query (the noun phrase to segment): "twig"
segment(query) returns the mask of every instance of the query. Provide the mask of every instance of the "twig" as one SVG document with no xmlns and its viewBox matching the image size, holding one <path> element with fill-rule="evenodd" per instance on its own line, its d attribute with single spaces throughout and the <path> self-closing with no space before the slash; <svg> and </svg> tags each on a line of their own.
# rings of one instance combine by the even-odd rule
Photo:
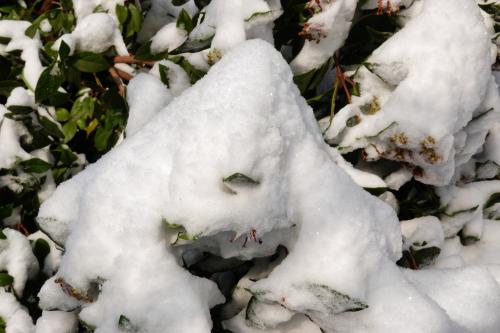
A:
<svg viewBox="0 0 500 333">
<path fill-rule="evenodd" d="M 153 65 L 156 63 L 153 61 L 145 61 L 136 59 L 134 55 L 129 55 L 125 56 L 115 56 L 113 60 L 115 64 L 116 63 L 123 63 L 132 64 L 149 65 Z"/>
<path fill-rule="evenodd" d="M 116 69 L 117 68 L 111 67 L 108 71 L 110 74 L 118 89 L 121 96 L 124 97 L 125 95 L 125 87 Z"/>
<path fill-rule="evenodd" d="M 39 11 L 39 14 L 42 14 L 48 11 L 50 8 L 55 2 L 54 0 L 44 0 L 44 1 Z"/>
<path fill-rule="evenodd" d="M 121 69 L 115 67 L 116 70 L 121 79 L 123 79 L 129 81 L 134 77 L 130 74 L 122 70 L 119 70 Z"/>
<path fill-rule="evenodd" d="M 28 230 L 26 228 L 22 223 L 19 223 L 15 225 L 16 229 L 16 230 L 20 232 L 26 236 L 28 236 L 30 234 Z"/>
</svg>

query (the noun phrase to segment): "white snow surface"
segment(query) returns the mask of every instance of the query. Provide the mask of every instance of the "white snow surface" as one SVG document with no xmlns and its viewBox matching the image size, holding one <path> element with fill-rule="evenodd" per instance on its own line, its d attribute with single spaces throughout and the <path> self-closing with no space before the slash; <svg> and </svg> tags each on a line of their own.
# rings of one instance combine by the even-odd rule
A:
<svg viewBox="0 0 500 333">
<path fill-rule="evenodd" d="M 342 153 L 364 147 L 368 157 L 372 159 L 384 158 L 407 162 L 422 169 L 423 173 L 415 177 L 424 183 L 436 185 L 446 185 L 451 179 L 455 171 L 456 156 L 460 164 L 471 155 L 484 140 L 485 131 L 481 129 L 476 135 L 462 130 L 475 116 L 484 112 L 483 104 L 490 86 L 490 35 L 485 26 L 479 9 L 473 0 L 424 0 L 421 12 L 407 23 L 404 28 L 386 41 L 368 58 L 366 67 L 362 66 L 357 72 L 355 78 L 361 85 L 361 97 L 353 96 L 353 104 L 348 105 L 337 113 L 325 136 L 331 142 L 338 144 Z M 347 128 L 346 121 L 352 116 L 360 117 L 358 124 Z M 487 100 L 498 100 L 498 91 L 491 90 L 494 96 Z M 379 106 L 367 110 L 374 104 Z M 467 139 L 471 140 L 467 148 Z"/>
<path fill-rule="evenodd" d="M 34 325 L 32 324 L 32 320 L 26 309 L 21 305 L 18 302 L 15 296 L 11 293 L 6 292 L 3 288 L 0 288 L 0 317 L 7 323 L 5 333 L 34 333 Z"/>
<path fill-rule="evenodd" d="M 326 0 L 320 0 L 320 11 L 312 16 L 306 23 L 303 30 L 310 37 L 306 39 L 303 47 L 299 53 L 293 60 L 290 65 L 295 74 L 303 74 L 320 67 L 342 46 L 348 35 L 352 20 L 357 4 L 357 0 L 338 0 L 334 1 Z M 313 0 L 308 3 L 316 3 Z"/>
<path fill-rule="evenodd" d="M 129 115 L 125 131 L 128 137 L 139 130 L 173 99 L 172 92 L 163 84 L 159 78 L 151 74 L 145 73 L 140 73 L 131 80 L 127 86 L 127 100 L 129 107 Z"/>
<path fill-rule="evenodd" d="M 113 45 L 119 55 L 128 55 L 128 51 L 122 37 L 117 24 L 113 17 L 106 13 L 93 13 L 78 21 L 78 23 L 71 35 L 75 42 L 76 48 L 81 51 L 87 51 L 97 53 L 101 53 L 107 50 Z"/>
<path fill-rule="evenodd" d="M 0 271 L 6 270 L 14 279 L 13 288 L 18 295 L 22 295 L 26 281 L 30 278 L 34 277 L 38 272 L 39 267 L 38 262 L 31 249 L 31 246 L 26 237 L 19 232 L 9 228 L 5 228 L 3 231 L 7 238 L 5 239 L 0 239 Z"/>
<path fill-rule="evenodd" d="M 30 89 L 34 91 L 39 77 L 44 68 L 41 63 L 39 56 L 39 48 L 41 47 L 41 43 L 38 32 L 32 39 L 25 35 L 25 31 L 32 23 L 28 21 L 4 20 L 0 20 L 0 37 L 5 37 L 11 39 L 5 48 L 0 48 L 0 54 L 2 54 L 16 50 L 21 50 L 21 58 L 25 63 L 23 70 L 23 79 Z"/>
<path fill-rule="evenodd" d="M 42 205 L 39 216 L 40 225 L 56 239 L 60 234 L 70 233 L 65 243 L 66 249 L 57 275 L 78 290 L 86 291 L 92 282 L 99 278 L 105 280 L 98 301 L 84 305 L 80 318 L 97 326 L 97 332 L 117 332 L 116 321 L 121 314 L 150 332 L 159 332 L 166 324 L 177 332 L 207 332 L 211 326 L 207 308 L 223 300 L 212 282 L 192 276 L 177 265 L 162 235 L 162 217 L 173 223 L 183 225 L 190 235 L 209 235 L 224 231 L 233 231 L 240 235 L 255 229 L 258 236 L 277 228 L 288 227 L 303 220 L 315 220 L 304 237 L 328 221 L 336 206 L 329 203 L 342 196 L 342 211 L 347 203 L 363 202 L 364 215 L 354 218 L 354 210 L 359 215 L 359 209 L 347 210 L 348 218 L 337 216 L 330 230 L 344 230 L 351 236 L 365 234 L 368 248 L 396 261 L 400 254 L 400 236 L 396 219 L 390 208 L 355 185 L 333 162 L 318 130 L 312 113 L 294 85 L 288 65 L 270 45 L 261 41 L 251 41 L 238 48 L 212 69 L 206 77 L 170 104 L 142 129 L 96 163 L 58 188 L 53 196 Z M 221 179 L 239 171 L 259 181 L 258 185 L 231 184 L 232 190 L 228 191 Z M 41 304 L 58 304 L 57 294 L 48 290 L 59 287 L 49 280 L 40 293 Z M 332 192 L 327 201 L 322 191 L 310 198 L 304 193 L 323 187 Z M 321 175 L 315 182 L 307 181 L 313 168 Z M 325 210 L 307 217 L 307 212 L 323 206 Z M 69 231 L 56 230 L 64 227 L 69 224 Z"/>
<path fill-rule="evenodd" d="M 186 41 L 188 34 L 186 30 L 177 27 L 175 22 L 173 22 L 168 24 L 163 27 L 152 37 L 151 42 L 151 51 L 154 53 L 159 53 L 174 50 L 180 46 Z"/>
<path fill-rule="evenodd" d="M 71 312 L 59 311 L 43 311 L 41 317 L 37 320 L 35 329 L 35 333 L 76 333 L 78 326 L 78 320 L 76 314 Z"/>
</svg>

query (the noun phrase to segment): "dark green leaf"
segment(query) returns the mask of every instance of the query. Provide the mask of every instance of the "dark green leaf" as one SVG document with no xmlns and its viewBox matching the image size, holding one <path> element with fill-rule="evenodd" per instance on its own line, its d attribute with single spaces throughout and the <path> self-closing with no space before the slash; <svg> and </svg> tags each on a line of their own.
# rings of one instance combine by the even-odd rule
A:
<svg viewBox="0 0 500 333">
<path fill-rule="evenodd" d="M 96 130 L 96 131 L 94 139 L 94 144 L 95 148 L 99 151 L 104 151 L 106 150 L 108 146 L 108 142 L 113 132 L 111 129 L 103 128 L 105 127 L 101 127 Z"/>
<path fill-rule="evenodd" d="M 223 178 L 223 182 L 227 183 L 236 184 L 255 185 L 261 184 L 257 181 L 244 174 L 240 173 L 235 173 L 225 178 Z"/>
<path fill-rule="evenodd" d="M 47 133 L 55 138 L 64 138 L 64 135 L 56 124 L 47 118 L 43 116 L 40 116 L 40 123 L 44 129 Z"/>
<path fill-rule="evenodd" d="M 56 93 L 58 89 L 64 81 L 64 75 L 58 63 L 50 66 L 44 70 L 41 74 L 36 86 L 35 93 L 35 98 L 36 102 L 40 102 L 44 101 L 48 99 Z"/>
<path fill-rule="evenodd" d="M 500 193 L 495 193 L 493 194 L 492 194 L 484 205 L 484 207 L 482 208 L 486 209 L 498 203 L 500 203 Z"/>
<path fill-rule="evenodd" d="M 45 172 L 50 169 L 51 165 L 51 164 L 44 161 L 38 158 L 31 158 L 33 159 L 26 160 L 19 163 L 22 168 L 25 172 L 32 173 L 41 173 Z"/>
<path fill-rule="evenodd" d="M 159 71 L 161 80 L 169 89 L 170 87 L 170 85 L 168 75 L 169 68 L 162 64 L 159 64 Z"/>
<path fill-rule="evenodd" d="M 0 206 L 0 220 L 8 217 L 11 216 L 14 207 L 13 204 L 5 204 L 7 205 Z"/>
<path fill-rule="evenodd" d="M 172 4 L 175 6 L 181 6 L 185 4 L 191 0 L 172 0 Z"/>
<path fill-rule="evenodd" d="M 0 81 L 0 95 L 2 95 L 8 97 L 13 89 L 22 85 L 20 82 L 12 80 L 3 80 L 5 81 Z"/>
<path fill-rule="evenodd" d="M 5 321 L 1 316 L 0 319 L 0 333 L 6 333 L 6 327 L 7 325 Z"/>
<path fill-rule="evenodd" d="M 83 52 L 77 54 L 70 59 L 70 65 L 78 70 L 83 72 L 90 73 L 98 72 L 106 70 L 111 66 L 103 55 L 90 52 Z"/>
<path fill-rule="evenodd" d="M 69 46 L 63 41 L 65 40 L 61 40 L 61 42 L 58 53 L 59 53 L 60 59 L 64 59 L 68 57 L 71 51 Z"/>
<path fill-rule="evenodd" d="M 8 273 L 0 272 L 0 287 L 2 287 L 12 285 L 13 281 L 14 283 L 14 278 L 10 275 Z"/>
<path fill-rule="evenodd" d="M 41 238 L 38 238 L 34 243 L 33 248 L 33 252 L 39 263 L 40 267 L 43 267 L 43 265 L 45 258 L 50 252 L 50 247 L 47 241 Z"/>
<path fill-rule="evenodd" d="M 137 332 L 138 330 L 126 316 L 122 315 L 121 314 L 118 320 L 118 326 L 120 329 L 121 330 L 127 332 Z"/>
<path fill-rule="evenodd" d="M 36 110 L 29 106 L 19 105 L 10 105 L 7 109 L 13 113 L 16 114 L 28 114 Z"/>
<path fill-rule="evenodd" d="M 186 10 L 182 9 L 178 16 L 176 24 L 177 27 L 185 30 L 189 33 L 193 30 L 194 26 L 195 26 L 190 16 L 187 12 Z"/>
<path fill-rule="evenodd" d="M 0 239 L 7 239 L 6 235 L 5 235 L 1 229 L 0 230 Z"/>
</svg>

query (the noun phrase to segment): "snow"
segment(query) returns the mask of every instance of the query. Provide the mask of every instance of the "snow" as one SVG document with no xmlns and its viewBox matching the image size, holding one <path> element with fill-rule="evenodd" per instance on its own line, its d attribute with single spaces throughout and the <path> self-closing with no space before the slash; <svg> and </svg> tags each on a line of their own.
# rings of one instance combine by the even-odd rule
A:
<svg viewBox="0 0 500 333">
<path fill-rule="evenodd" d="M 329 60 L 332 56 L 343 44 L 348 35 L 354 13 L 358 2 L 354 0 L 340 0 L 334 1 L 320 0 L 320 12 L 315 14 L 305 23 L 303 31 L 307 37 L 304 45 L 300 52 L 292 61 L 290 65 L 295 74 L 303 74 L 320 67 Z M 313 0 L 308 3 L 316 2 Z"/>
<path fill-rule="evenodd" d="M 0 288 L 0 317 L 7 323 L 5 333 L 34 333 L 34 327 L 31 318 L 26 309 L 19 304 L 15 296 L 11 293 L 6 292 L 3 288 Z"/>
<path fill-rule="evenodd" d="M 92 14 L 93 14 L 95 9 L 100 6 L 111 15 L 116 19 L 116 15 L 115 10 L 117 4 L 123 6 L 126 0 L 72 0 L 73 4 L 73 8 L 76 16 L 79 21 Z"/>
<path fill-rule="evenodd" d="M 186 30 L 177 27 L 175 22 L 173 22 L 168 24 L 163 27 L 152 37 L 151 42 L 151 49 L 152 53 L 159 53 L 167 51 L 173 51 L 184 43 L 187 38 L 188 34 Z"/>
<path fill-rule="evenodd" d="M 485 205 L 492 195 L 496 193 L 500 193 L 500 181 L 495 180 L 485 181 L 473 182 L 459 186 L 453 186 L 438 188 L 437 192 L 440 197 L 441 204 L 445 209 L 441 217 L 446 238 L 452 237 L 463 228 L 463 232 L 464 236 L 476 239 L 480 239 L 482 234 L 483 218 L 487 217 L 483 211 Z M 494 210 L 499 208 L 494 205 L 488 214 L 496 214 Z"/>
<path fill-rule="evenodd" d="M 71 35 L 74 40 L 77 49 L 81 51 L 87 51 L 97 53 L 101 53 L 108 50 L 111 46 L 115 46 L 116 52 L 120 55 L 128 55 L 128 52 L 122 36 L 113 17 L 106 13 L 94 13 L 84 17 L 83 19 L 79 20 L 77 25 Z"/>
<path fill-rule="evenodd" d="M 369 159 L 385 158 L 408 163 L 421 170 L 415 177 L 422 182 L 434 185 L 445 185 L 450 181 L 454 173 L 456 150 L 460 149 L 460 137 L 466 138 L 467 133 L 457 134 L 470 122 L 474 115 L 485 112 L 481 107 L 489 88 L 490 67 L 490 36 L 484 25 L 482 16 L 474 1 L 470 0 L 451 1 L 424 1 L 421 13 L 407 23 L 405 27 L 391 37 L 368 57 L 366 64 L 358 69 L 354 78 L 361 85 L 361 97 L 353 96 L 353 102 L 337 113 L 325 136 L 328 141 L 338 145 L 342 153 L 364 148 Z M 357 115 L 361 121 L 353 127 L 348 127 L 345 120 Z M 478 140 L 472 140 L 473 151 L 481 141 L 483 133 Z"/>
<path fill-rule="evenodd" d="M 442 249 L 444 242 L 444 233 L 439 219 L 433 216 L 426 216 L 424 217 L 416 218 L 411 220 L 401 221 L 400 224 L 403 237 L 403 249 L 406 250 L 413 249 L 417 250 L 426 247 L 436 247 Z"/>
<path fill-rule="evenodd" d="M 35 333 L 76 333 L 77 331 L 78 322 L 77 317 L 75 313 L 60 311 L 43 311 L 41 317 L 37 321 L 35 329 Z"/>
<path fill-rule="evenodd" d="M 39 48 L 42 46 L 37 32 L 33 39 L 26 36 L 24 32 L 32 23 L 27 21 L 4 20 L 0 20 L 0 37 L 6 37 L 11 39 L 4 49 L 0 49 L 0 54 L 2 54 L 16 50 L 22 50 L 21 58 L 25 63 L 23 70 L 23 79 L 31 90 L 34 90 L 39 77 L 44 68 L 41 63 L 39 56 Z"/>
<path fill-rule="evenodd" d="M 168 88 L 171 92 L 174 97 L 178 96 L 185 90 L 191 86 L 190 80 L 186 72 L 178 65 L 168 60 L 162 60 L 155 63 L 149 72 L 151 74 L 161 79 L 159 68 L 161 64 L 168 69 L 167 73 L 168 81 Z"/>
<path fill-rule="evenodd" d="M 500 326 L 500 318 L 497 313 L 500 313 L 500 287 L 488 270 L 484 268 L 470 266 L 472 267 L 450 269 L 410 271 L 408 269 L 405 274 L 408 279 L 440 306 L 445 309 L 450 318 L 464 328 L 462 331 L 477 332 L 496 332 Z"/>
<path fill-rule="evenodd" d="M 142 43 L 148 40 L 164 26 L 173 22 L 176 23 L 176 18 L 183 9 L 192 17 L 198 12 L 198 10 L 194 0 L 190 0 L 181 6 L 174 6 L 171 0 L 151 0 L 151 7 L 145 17 L 140 31 L 138 35 L 138 41 Z"/>
<path fill-rule="evenodd" d="M 128 137 L 129 136 L 135 133 L 143 127 L 148 122 L 164 107 L 173 99 L 172 93 L 170 91 L 159 79 L 151 74 L 145 73 L 140 73 L 131 80 L 127 87 L 127 100 L 129 107 L 129 115 L 125 131 Z"/>
<path fill-rule="evenodd" d="M 272 44 L 273 40 L 272 35 L 273 21 L 280 16 L 282 12 L 281 6 L 278 1 L 250 0 L 238 0 L 232 1 L 214 0 L 202 10 L 205 14 L 203 21 L 197 25 L 189 35 L 189 40 L 195 42 L 202 43 L 211 40 L 211 53 L 221 54 L 210 62 L 214 63 L 223 55 L 232 48 L 250 38 L 259 38 L 266 40 Z"/>
<path fill-rule="evenodd" d="M 62 250 L 46 235 L 42 231 L 38 231 L 30 235 L 26 238 L 31 241 L 35 241 L 39 239 L 45 240 L 48 244 L 50 248 L 50 251 L 45 258 L 43 264 L 42 272 L 48 276 L 52 276 L 57 270 L 59 266 L 61 260 L 62 254 Z"/>
<path fill-rule="evenodd" d="M 19 141 L 20 135 L 24 132 L 19 123 L 3 116 L 8 110 L 4 106 L 0 105 L 0 169 L 8 169 L 12 167 L 17 163 L 18 159 L 28 159 L 32 156 L 22 149 Z"/>
<path fill-rule="evenodd" d="M 78 290 L 86 291 L 97 276 L 105 281 L 97 302 L 84 305 L 80 318 L 98 327 L 98 331 L 116 332 L 116 318 L 122 314 L 152 332 L 166 323 L 177 332 L 204 332 L 211 326 L 207 308 L 221 301 L 213 283 L 190 275 L 179 267 L 160 234 L 162 217 L 172 224 L 181 224 L 189 235 L 211 235 L 224 231 L 234 231 L 237 236 L 255 229 L 257 238 L 274 229 L 289 227 L 296 222 L 305 221 L 291 257 L 304 253 L 315 253 L 317 247 L 343 237 L 338 246 L 345 246 L 353 236 L 366 238 L 366 243 L 344 258 L 347 266 L 335 279 L 351 274 L 358 261 L 355 256 L 367 252 L 370 258 L 378 255 L 395 260 L 400 256 L 400 240 L 399 228 L 392 209 L 359 188 L 336 166 L 322 140 L 311 111 L 292 82 L 292 74 L 282 58 L 268 43 L 253 41 L 245 44 L 223 58 L 219 65 L 213 67 L 206 77 L 173 101 L 141 130 L 126 140 L 103 158 L 57 189 L 54 195 L 41 206 L 38 223 L 54 238 L 70 233 L 64 244 L 66 249 L 57 275 Z M 236 172 L 240 172 L 259 181 L 258 185 L 226 184 L 221 180 Z M 51 298 L 54 282 L 48 281 L 40 294 L 42 304 L 57 304 L 57 297 Z M 358 295 L 357 289 L 364 290 L 362 277 L 348 283 L 353 294 Z M 328 220 L 330 216 L 336 216 L 334 223 L 327 224 L 330 231 L 317 235 L 318 228 Z M 314 280 L 320 263 L 305 276 Z M 311 189 L 328 188 L 328 195 Z M 319 175 L 311 182 L 311 170 Z M 141 283 L 141 288 L 135 292 L 133 286 Z M 363 209 L 353 206 L 363 201 Z M 309 242 L 311 237 L 318 238 L 318 242 Z M 148 277 L 147 286 L 140 282 Z M 323 279 L 329 272 L 318 274 Z M 312 196 L 304 194 L 317 192 Z"/>
<path fill-rule="evenodd" d="M 7 238 L 5 239 L 0 239 L 0 271 L 6 270 L 14 279 L 13 287 L 17 295 L 22 295 L 27 279 L 35 276 L 38 272 L 38 263 L 36 258 L 32 252 L 30 243 L 22 234 L 14 230 L 5 228 L 3 232 Z"/>
</svg>

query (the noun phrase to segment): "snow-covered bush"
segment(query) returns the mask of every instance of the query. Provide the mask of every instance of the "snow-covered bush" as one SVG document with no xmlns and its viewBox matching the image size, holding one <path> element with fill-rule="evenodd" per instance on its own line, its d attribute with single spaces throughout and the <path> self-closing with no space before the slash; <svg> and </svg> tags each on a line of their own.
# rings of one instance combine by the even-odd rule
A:
<svg viewBox="0 0 500 333">
<path fill-rule="evenodd" d="M 500 104 L 497 55 L 500 2 L 491 0 L 287 0 L 87 0 L 35 1 L 9 0 L 0 7 L 0 333 L 128 332 L 225 333 L 416 332 L 499 332 L 500 326 Z"/>
</svg>

